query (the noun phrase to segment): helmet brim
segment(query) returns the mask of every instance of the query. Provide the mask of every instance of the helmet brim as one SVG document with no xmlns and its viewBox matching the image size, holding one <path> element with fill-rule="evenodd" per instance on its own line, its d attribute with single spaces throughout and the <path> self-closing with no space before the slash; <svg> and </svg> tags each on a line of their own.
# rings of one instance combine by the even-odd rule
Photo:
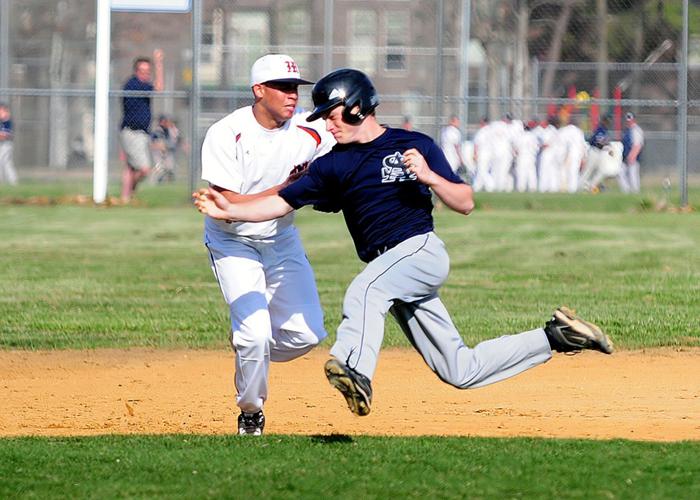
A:
<svg viewBox="0 0 700 500">
<path fill-rule="evenodd" d="M 318 106 L 316 106 L 309 116 L 306 119 L 307 122 L 311 122 L 316 120 L 320 118 L 323 114 L 329 111 L 338 106 L 343 104 L 343 100 L 333 100 L 335 101 L 330 101 Z"/>
</svg>

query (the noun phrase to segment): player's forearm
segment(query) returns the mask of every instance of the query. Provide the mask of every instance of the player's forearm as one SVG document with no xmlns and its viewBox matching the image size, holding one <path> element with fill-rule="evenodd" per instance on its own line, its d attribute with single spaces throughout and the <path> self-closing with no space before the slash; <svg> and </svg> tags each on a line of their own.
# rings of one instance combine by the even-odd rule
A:
<svg viewBox="0 0 700 500">
<path fill-rule="evenodd" d="M 227 210 L 231 220 L 245 222 L 261 222 L 275 219 L 281 217 L 290 213 L 293 209 L 285 200 L 277 195 L 273 195 L 263 196 L 243 202 L 238 203 L 233 203 Z"/>
<path fill-rule="evenodd" d="M 458 183 L 453 183 L 441 177 L 436 183 L 431 184 L 431 188 L 444 204 L 454 211 L 467 215 L 474 209 L 473 191 L 470 185 Z"/>
<path fill-rule="evenodd" d="M 222 194 L 227 200 L 233 203 L 242 203 L 263 197 L 277 194 L 284 185 L 280 185 L 269 188 L 261 192 L 253 194 L 241 194 L 212 185 L 211 187 Z"/>
</svg>

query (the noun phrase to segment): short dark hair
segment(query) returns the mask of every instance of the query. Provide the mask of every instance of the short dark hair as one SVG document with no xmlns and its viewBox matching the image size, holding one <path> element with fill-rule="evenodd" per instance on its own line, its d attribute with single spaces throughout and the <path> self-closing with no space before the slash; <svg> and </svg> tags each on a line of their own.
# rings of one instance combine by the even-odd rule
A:
<svg viewBox="0 0 700 500">
<path fill-rule="evenodd" d="M 148 57 L 142 56 L 138 56 L 140 57 L 135 58 L 132 65 L 133 71 L 136 71 L 139 64 L 144 63 L 148 63 L 146 64 L 152 65 L 152 60 Z"/>
</svg>

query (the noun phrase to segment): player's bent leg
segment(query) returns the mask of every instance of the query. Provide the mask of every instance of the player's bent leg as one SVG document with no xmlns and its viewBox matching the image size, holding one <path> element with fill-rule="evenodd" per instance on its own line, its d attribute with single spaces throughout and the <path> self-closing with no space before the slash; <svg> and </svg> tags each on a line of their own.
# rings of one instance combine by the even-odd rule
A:
<svg viewBox="0 0 700 500">
<path fill-rule="evenodd" d="M 273 340 L 270 352 L 270 359 L 274 362 L 285 362 L 290 361 L 306 354 L 319 344 L 326 336 L 324 329 L 322 336 L 310 330 L 303 331 L 284 329 L 273 330 Z"/>
<path fill-rule="evenodd" d="M 436 296 L 417 303 L 397 303 L 392 311 L 407 337 L 421 354 L 428 365 L 444 382 L 462 389 L 481 387 L 516 375 L 524 371 L 547 361 L 551 358 L 551 350 L 544 331 L 539 329 L 489 340 L 480 343 L 472 349 L 464 344 L 449 315 L 439 298 Z"/>
<path fill-rule="evenodd" d="M 265 280 L 259 254 L 253 246 L 234 240 L 229 235 L 218 233 L 215 227 L 206 227 L 205 242 L 210 254 L 212 270 L 218 282 L 225 300 L 229 307 L 232 334 L 231 339 L 232 346 L 236 352 L 235 364 L 236 368 L 235 381 L 237 392 L 237 403 L 243 412 L 252 414 L 260 411 L 268 394 L 268 379 L 270 356 L 270 345 L 272 341 L 271 324 L 265 288 Z"/>
<path fill-rule="evenodd" d="M 290 227 L 282 234 L 278 235 L 278 239 L 274 247 L 273 258 L 265 258 L 265 271 L 273 340 L 271 354 L 271 361 L 289 361 L 307 353 L 327 336 L 324 324 L 324 317 L 317 290 L 313 271 L 304 251 L 296 228 Z"/>
</svg>

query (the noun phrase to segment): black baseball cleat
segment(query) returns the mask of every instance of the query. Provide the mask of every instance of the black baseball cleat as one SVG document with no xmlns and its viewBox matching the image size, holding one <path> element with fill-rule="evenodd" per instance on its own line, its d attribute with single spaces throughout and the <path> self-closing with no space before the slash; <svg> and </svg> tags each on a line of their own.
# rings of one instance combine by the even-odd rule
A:
<svg viewBox="0 0 700 500">
<path fill-rule="evenodd" d="M 613 344 L 610 338 L 596 325 L 577 317 L 574 311 L 563 305 L 555 311 L 551 320 L 547 322 L 544 329 L 552 349 L 559 352 L 576 352 L 586 349 L 597 350 L 607 354 L 613 354 Z"/>
<path fill-rule="evenodd" d="M 345 398 L 351 412 L 359 416 L 365 416 L 369 414 L 371 409 L 372 392 L 370 379 L 335 359 L 336 358 L 332 358 L 326 362 L 324 367 L 326 376 L 330 384 L 340 391 Z"/>
<path fill-rule="evenodd" d="M 258 436 L 262 435 L 265 424 L 265 418 L 262 410 L 255 413 L 248 413 L 242 412 L 238 418 L 238 431 L 239 435 L 249 435 Z"/>
</svg>

